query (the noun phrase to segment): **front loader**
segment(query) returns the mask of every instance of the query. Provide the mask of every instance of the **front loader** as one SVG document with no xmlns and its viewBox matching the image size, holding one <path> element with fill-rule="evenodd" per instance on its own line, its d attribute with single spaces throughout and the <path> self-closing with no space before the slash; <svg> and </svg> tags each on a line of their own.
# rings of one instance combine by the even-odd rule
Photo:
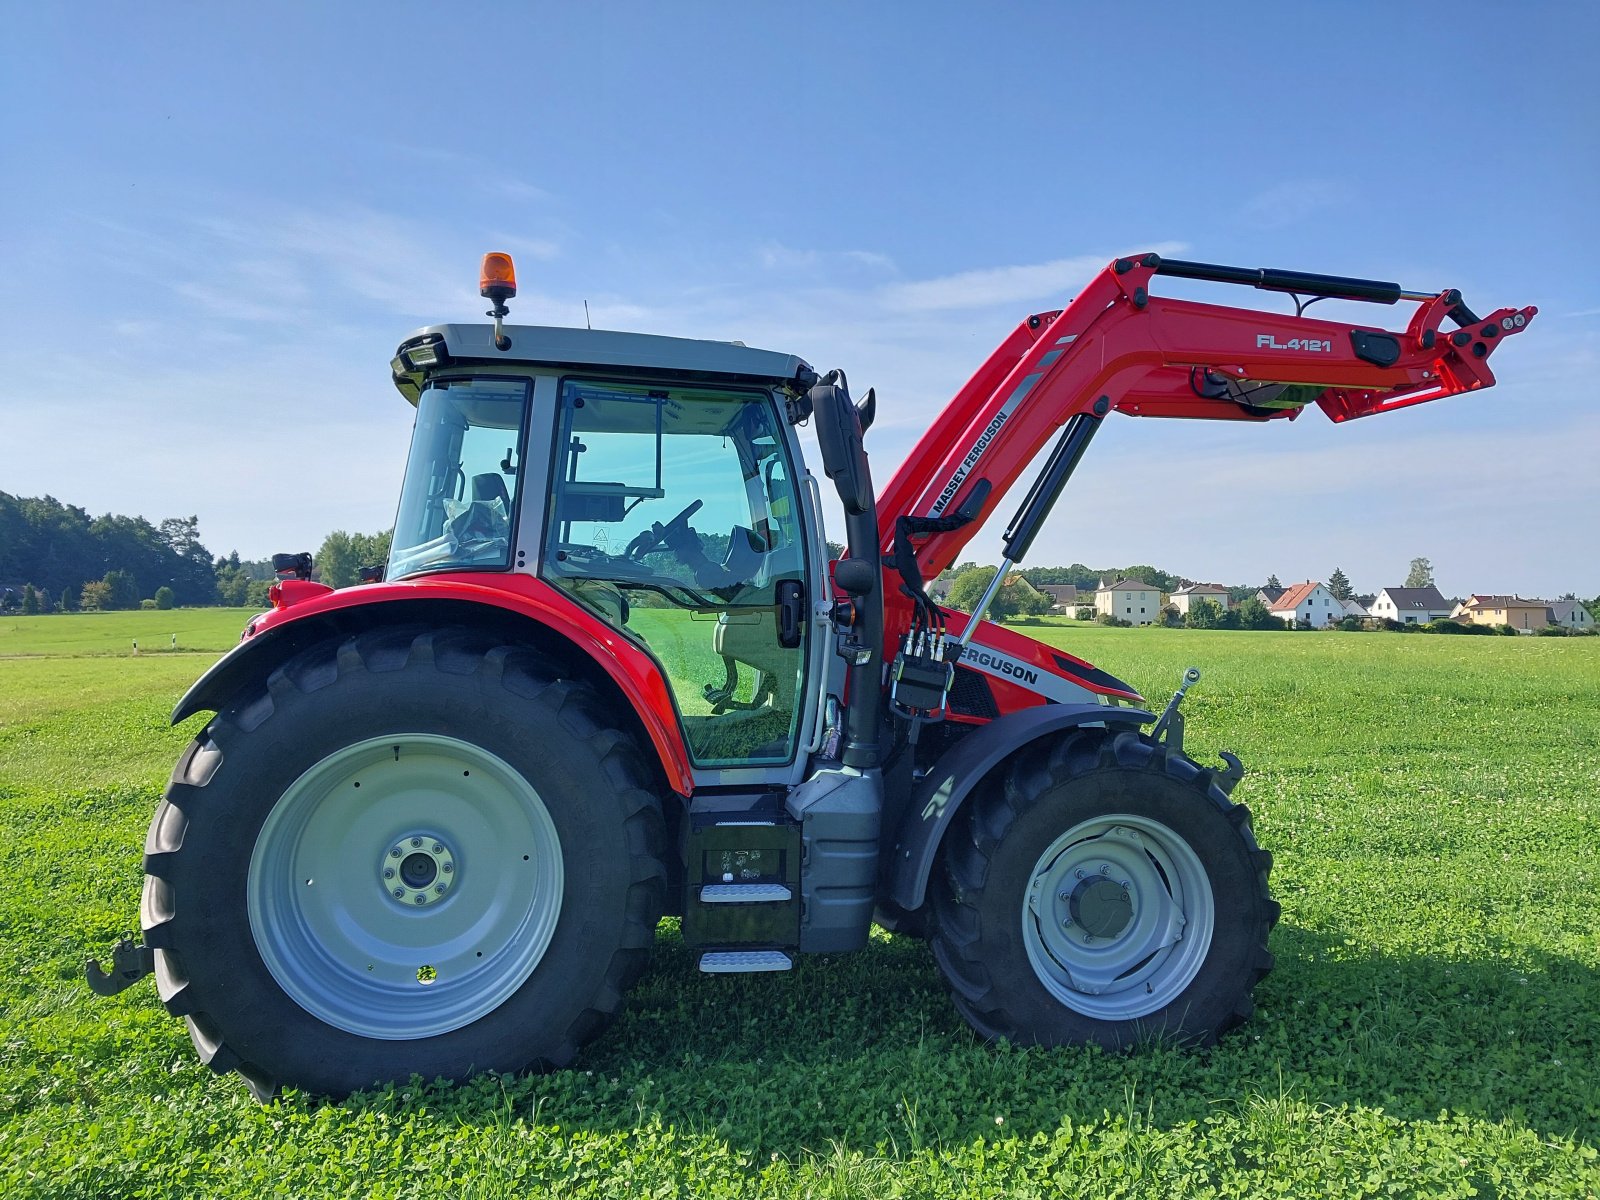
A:
<svg viewBox="0 0 1600 1200">
<path fill-rule="evenodd" d="M 391 370 L 417 416 L 386 570 L 338 592 L 313 581 L 309 556 L 281 555 L 272 605 L 178 703 L 172 720 L 213 713 L 177 763 L 146 840 L 141 942 L 119 945 L 109 974 L 91 961 L 88 982 L 107 995 L 147 974 L 213 1069 L 238 1071 L 262 1099 L 285 1085 L 333 1095 L 407 1078 L 564 1066 L 605 1026 L 646 964 L 660 917 L 674 914 L 704 973 L 788 970 L 798 954 L 862 949 L 873 922 L 928 939 L 958 1008 L 981 1034 L 1026 1043 L 1208 1042 L 1249 1016 L 1278 912 L 1246 809 L 1229 798 L 1244 772 L 1233 756 L 1203 767 L 1182 748 L 1181 688 L 1158 718 L 1134 688 L 1103 670 L 981 618 L 1007 571 L 1023 557 L 1103 420 L 1111 414 L 1257 422 L 1294 418 L 1314 403 L 1337 423 L 1492 385 L 1488 358 L 1535 315 L 1533 307 L 1476 316 L 1455 292 L 1411 292 L 1387 282 L 1186 262 L 1141 254 L 1108 264 L 1065 309 L 1024 319 L 953 398 L 880 493 L 863 446 L 877 398 L 852 399 L 842 372 L 820 375 L 798 357 L 743 346 L 628 333 L 505 325 L 516 282 L 507 256 L 487 255 L 481 287 L 494 323 L 430 326 L 402 341 Z M 989 593 L 971 616 L 939 606 L 925 591 L 1034 463 Z M 1164 276 L 1295 294 L 1294 315 L 1157 296 Z M 846 554 L 830 560 L 818 482 L 803 462 L 796 427 L 810 420 L 845 515 Z M 1326 297 L 1415 306 L 1403 331 L 1305 316 L 1305 302 Z"/>
</svg>

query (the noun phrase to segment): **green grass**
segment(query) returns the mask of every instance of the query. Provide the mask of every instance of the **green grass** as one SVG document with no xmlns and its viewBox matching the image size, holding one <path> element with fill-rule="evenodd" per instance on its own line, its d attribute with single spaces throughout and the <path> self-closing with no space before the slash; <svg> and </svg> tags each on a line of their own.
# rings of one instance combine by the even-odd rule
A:
<svg viewBox="0 0 1600 1200">
<path fill-rule="evenodd" d="M 670 924 L 620 1021 L 564 1072 L 450 1087 L 419 1082 L 331 1105 L 295 1094 L 258 1108 L 235 1079 L 211 1077 L 146 982 L 112 1000 L 95 1000 L 80 981 L 81 961 L 136 921 L 142 836 L 168 768 L 199 719 L 172 731 L 165 716 L 207 656 L 123 654 L 120 642 L 164 642 L 173 628 L 225 650 L 243 614 L 145 613 L 0 621 L 0 1042 L 0 1195 L 13 1196 L 1055 1196 L 1593 1196 L 1600 1192 L 1600 936 L 1600 640 L 1122 630 L 1073 624 L 1024 628 L 1104 666 L 1163 702 L 1191 662 L 1206 672 L 1186 703 L 1189 750 L 1204 761 L 1229 747 L 1252 769 L 1236 795 L 1251 805 L 1285 913 L 1272 941 L 1279 967 L 1257 990 L 1258 1016 L 1210 1052 L 1030 1050 L 980 1044 L 955 1014 L 924 945 L 879 934 L 862 954 L 806 958 L 787 976 L 701 978 Z"/>
</svg>

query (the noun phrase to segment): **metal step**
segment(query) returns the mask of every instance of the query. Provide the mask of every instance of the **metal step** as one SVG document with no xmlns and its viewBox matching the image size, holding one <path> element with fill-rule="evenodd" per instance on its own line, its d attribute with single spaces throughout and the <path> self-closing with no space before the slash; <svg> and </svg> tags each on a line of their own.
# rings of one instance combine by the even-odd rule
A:
<svg viewBox="0 0 1600 1200">
<path fill-rule="evenodd" d="M 702 885 L 699 896 L 703 903 L 731 904 L 736 903 L 773 903 L 790 901 L 792 894 L 790 888 L 782 884 L 770 883 L 736 884 L 732 883 Z"/>
<path fill-rule="evenodd" d="M 707 951 L 701 954 L 698 968 L 704 973 L 737 973 L 790 970 L 793 964 L 789 954 L 779 950 L 759 950 L 755 951 Z"/>
</svg>

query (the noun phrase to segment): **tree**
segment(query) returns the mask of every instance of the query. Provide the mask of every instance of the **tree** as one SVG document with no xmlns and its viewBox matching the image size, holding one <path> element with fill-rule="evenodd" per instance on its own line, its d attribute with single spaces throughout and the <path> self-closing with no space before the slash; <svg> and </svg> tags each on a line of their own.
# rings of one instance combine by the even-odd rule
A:
<svg viewBox="0 0 1600 1200">
<path fill-rule="evenodd" d="M 81 590 L 80 607 L 85 611 L 98 611 L 109 610 L 112 606 L 109 601 L 110 591 L 104 581 L 92 580 L 84 583 Z"/>
<path fill-rule="evenodd" d="M 1424 557 L 1411 559 L 1409 572 L 1403 586 L 1407 588 L 1422 588 L 1435 586 L 1433 571 L 1430 560 Z"/>
<path fill-rule="evenodd" d="M 952 583 L 946 601 L 949 606 L 970 613 L 976 607 L 995 575 L 996 567 L 973 566 L 959 572 Z M 1010 619 L 1026 611 L 1032 601 L 1031 588 L 1026 591 L 1002 586 L 983 615 L 990 620 L 998 622 Z M 1044 608 L 1048 610 L 1048 597 Z"/>
<path fill-rule="evenodd" d="M 69 583 L 60 590 L 59 604 L 61 612 L 74 612 L 78 610 L 79 606 L 78 590 Z"/>
<path fill-rule="evenodd" d="M 136 609 L 140 607 L 139 587 L 136 578 L 128 571 L 115 569 L 107 572 L 102 581 L 105 591 L 104 601 L 101 607 L 118 610 Z"/>
<path fill-rule="evenodd" d="M 1282 585 L 1275 573 L 1270 574 L 1266 582 L 1263 586 L 1264 589 L 1281 589 Z"/>
<path fill-rule="evenodd" d="M 1255 597 L 1250 597 L 1241 602 L 1237 609 L 1239 626 L 1248 630 L 1262 630 L 1281 627 L 1281 622 L 1271 614 L 1266 605 Z"/>
<path fill-rule="evenodd" d="M 22 610 L 25 615 L 38 615 L 41 609 L 38 593 L 32 584 L 28 583 L 24 588 L 22 604 Z"/>
<path fill-rule="evenodd" d="M 1353 594 L 1353 589 L 1348 578 L 1340 568 L 1336 567 L 1327 581 L 1327 587 L 1333 597 L 1342 601 L 1349 600 Z"/>
<path fill-rule="evenodd" d="M 1203 629 L 1213 629 L 1218 627 L 1222 614 L 1221 606 L 1209 598 L 1200 597 L 1191 601 L 1185 620 L 1185 625 L 1190 628 Z"/>
<path fill-rule="evenodd" d="M 172 588 L 163 586 L 156 590 L 154 597 L 155 607 L 160 610 L 169 610 L 173 608 L 175 603 L 175 594 Z"/>
<path fill-rule="evenodd" d="M 371 534 L 352 534 L 339 530 L 328 535 L 315 557 L 320 582 L 336 588 L 352 586 L 360 581 L 361 567 L 380 565 L 387 561 L 391 538 L 390 532 Z"/>
</svg>

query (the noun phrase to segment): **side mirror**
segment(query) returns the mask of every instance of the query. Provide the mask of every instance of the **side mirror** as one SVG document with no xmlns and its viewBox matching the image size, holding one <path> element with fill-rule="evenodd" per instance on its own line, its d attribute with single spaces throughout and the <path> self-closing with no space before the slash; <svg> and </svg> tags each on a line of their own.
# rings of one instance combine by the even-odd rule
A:
<svg viewBox="0 0 1600 1200">
<path fill-rule="evenodd" d="M 813 410 L 825 473 L 833 481 L 847 516 L 859 516 L 874 512 L 875 501 L 863 440 L 861 416 L 843 384 L 824 382 L 812 387 L 807 395 Z"/>
</svg>

